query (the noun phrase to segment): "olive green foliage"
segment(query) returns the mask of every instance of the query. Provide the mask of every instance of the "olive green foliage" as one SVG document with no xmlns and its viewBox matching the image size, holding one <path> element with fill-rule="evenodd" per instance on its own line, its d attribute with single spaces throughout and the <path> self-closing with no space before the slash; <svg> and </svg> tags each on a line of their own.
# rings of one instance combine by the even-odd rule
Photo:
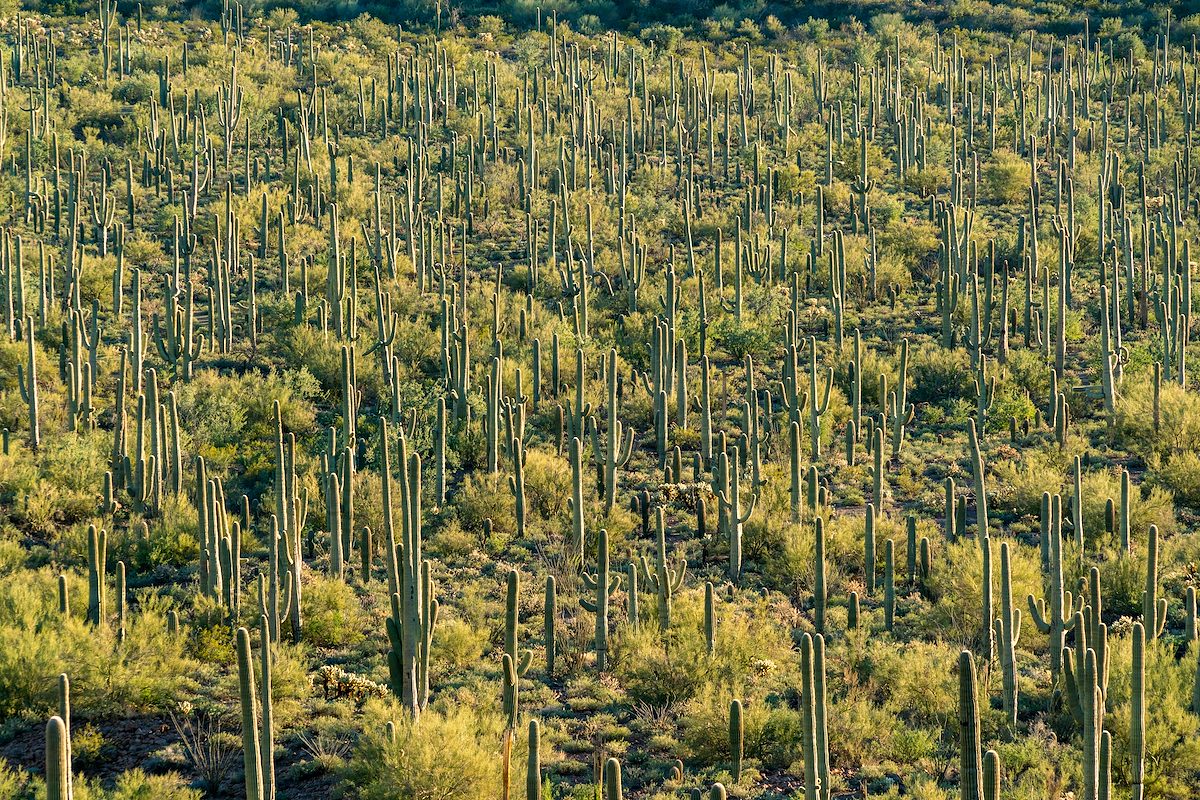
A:
<svg viewBox="0 0 1200 800">
<path fill-rule="evenodd" d="M 499 755 L 502 721 L 498 715 L 482 710 L 455 709 L 445 712 L 430 710 L 423 714 L 419 722 L 406 720 L 398 707 L 373 701 L 363 710 L 375 723 L 368 726 L 351 755 L 345 774 L 358 789 L 359 797 L 380 800 L 430 797 L 448 800 L 483 800 L 500 796 L 501 776 Z M 389 719 L 395 722 L 396 740 L 388 740 L 383 726 Z"/>
</svg>

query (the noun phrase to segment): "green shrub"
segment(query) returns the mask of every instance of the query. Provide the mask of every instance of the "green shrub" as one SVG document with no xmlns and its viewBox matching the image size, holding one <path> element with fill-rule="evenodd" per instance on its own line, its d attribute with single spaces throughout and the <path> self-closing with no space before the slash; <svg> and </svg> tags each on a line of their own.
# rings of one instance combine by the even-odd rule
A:
<svg viewBox="0 0 1200 800">
<path fill-rule="evenodd" d="M 115 632 L 108 623 L 96 629 L 83 622 L 87 593 L 83 580 L 70 574 L 68 583 L 73 613 L 64 618 L 58 613 L 57 576 L 48 569 L 26 572 L 21 581 L 0 581 L 0 716 L 25 712 L 41 713 L 51 706 L 54 689 L 53 677 L 65 671 L 71 674 L 73 708 L 83 715 L 161 709 L 189 684 L 194 665 L 182 655 L 183 639 L 166 634 L 166 602 L 152 593 L 142 592 L 135 595 L 137 611 L 128 617 L 126 639 L 120 648 L 115 648 Z"/>
<path fill-rule="evenodd" d="M 439 619 L 435 629 L 431 657 L 431 662 L 445 670 L 460 670 L 468 668 L 478 663 L 489 643 L 487 634 L 475 628 L 463 620 L 451 617 L 447 619 Z"/>
<path fill-rule="evenodd" d="M 1200 505 L 1200 454 L 1189 450 L 1170 457 L 1166 462 L 1153 471 L 1154 478 L 1173 493 L 1176 501 L 1192 506 Z"/>
<path fill-rule="evenodd" d="M 306 642 L 323 647 L 335 647 L 354 644 L 362 640 L 367 617 L 352 587 L 344 581 L 326 577 L 318 573 L 310 573 L 305 577 L 302 597 L 303 635 Z"/>
<path fill-rule="evenodd" d="M 1090 543 L 1101 541 L 1105 535 L 1105 517 L 1107 500 L 1112 499 L 1119 512 L 1120 494 L 1120 477 L 1114 472 L 1105 470 L 1084 473 L 1081 479 L 1085 540 Z M 1143 541 L 1150 524 L 1157 525 L 1163 535 L 1173 533 L 1176 525 L 1173 501 L 1170 493 L 1159 487 L 1146 487 L 1142 489 L 1133 483 L 1130 493 L 1130 517 L 1131 537 Z M 1064 515 L 1069 514 L 1064 501 Z"/>
<path fill-rule="evenodd" d="M 1116 427 L 1123 446 L 1144 457 L 1155 455 L 1166 457 L 1200 447 L 1200 396 L 1172 382 L 1162 381 L 1160 400 L 1160 425 L 1156 432 L 1154 424 L 1153 389 L 1148 380 L 1137 381 L 1127 378 L 1118 399 Z"/>
<path fill-rule="evenodd" d="M 910 347 L 909 378 L 908 390 L 910 401 L 916 403 L 945 403 L 950 400 L 975 400 L 974 373 L 970 367 L 968 356 L 964 350 L 948 350 L 935 345 L 922 344 L 916 347 Z"/>
<path fill-rule="evenodd" d="M 446 711 L 430 708 L 415 722 L 393 703 L 370 700 L 365 707 L 366 726 L 343 773 L 356 786 L 361 800 L 410 800 L 414 798 L 438 798 L 442 800 L 493 800 L 501 795 L 501 763 L 500 752 L 503 724 L 499 714 L 463 706 Z M 384 729 L 387 720 L 395 722 L 395 741 L 389 740 Z M 514 754 L 513 764 L 521 763 Z"/>
<path fill-rule="evenodd" d="M 990 196 L 993 201 L 1000 204 L 1013 204 L 1028 202 L 1029 182 L 1029 163 L 1008 149 L 1001 149 L 993 153 L 993 160 L 986 169 L 986 185 Z"/>
</svg>

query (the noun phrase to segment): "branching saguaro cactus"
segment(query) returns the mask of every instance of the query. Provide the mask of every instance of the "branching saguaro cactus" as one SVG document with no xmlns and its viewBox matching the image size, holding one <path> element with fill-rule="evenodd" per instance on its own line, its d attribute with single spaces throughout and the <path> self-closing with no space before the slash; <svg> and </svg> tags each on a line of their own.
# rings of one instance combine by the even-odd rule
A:
<svg viewBox="0 0 1200 800">
<path fill-rule="evenodd" d="M 907 395 L 908 382 L 907 375 L 909 356 L 909 343 L 907 338 L 901 342 L 901 350 L 899 372 L 899 381 L 896 389 L 891 398 L 889 415 L 892 427 L 891 442 L 891 458 L 895 459 L 899 457 L 904 440 L 906 427 L 912 423 L 915 416 L 915 407 L 908 402 Z"/>
<path fill-rule="evenodd" d="M 1061 669 L 1063 648 L 1066 634 L 1073 629 L 1076 604 L 1071 592 L 1063 590 L 1061 515 L 1055 513 L 1051 518 L 1048 553 L 1049 588 L 1046 598 L 1035 600 L 1031 594 L 1027 598 L 1030 617 L 1041 633 L 1049 636 L 1049 653 L 1052 674 L 1057 677 Z M 1077 607 L 1082 608 L 1081 598 Z"/>
<path fill-rule="evenodd" d="M 717 495 L 725 528 L 728 533 L 729 545 L 729 579 L 736 584 L 740 582 L 743 570 L 742 555 L 742 538 L 743 526 L 752 516 L 758 499 L 756 494 L 752 494 L 748 503 L 744 507 L 741 498 L 739 460 L 739 450 L 735 446 L 732 459 L 723 451 L 718 457 L 720 473 L 728 476 L 728 491 L 719 491 Z"/>
<path fill-rule="evenodd" d="M 607 418 L 607 446 L 601 446 L 600 434 L 594 424 L 591 429 L 594 454 L 598 468 L 602 470 L 604 479 L 603 494 L 606 513 L 611 512 L 615 501 L 617 469 L 623 467 L 628 463 L 633 452 L 634 430 L 626 429 L 618 419 L 617 409 L 618 397 L 617 392 L 616 349 L 609 349 L 606 372 L 607 398 L 606 408 Z"/>
<path fill-rule="evenodd" d="M 595 615 L 595 636 L 596 664 L 599 671 L 607 670 L 607 655 L 609 647 L 609 622 L 608 615 L 610 598 L 621 586 L 621 576 L 612 572 L 610 566 L 609 540 L 607 530 L 601 529 L 598 536 L 597 551 L 597 570 L 593 573 L 584 572 L 583 579 L 585 588 L 594 593 L 594 599 L 581 598 L 580 603 L 584 609 Z"/>
<path fill-rule="evenodd" d="M 1000 584 L 1001 588 L 1001 615 L 994 621 L 995 637 L 999 644 L 999 657 L 1002 674 L 1003 692 L 1003 705 L 1009 728 L 1015 727 L 1017 721 L 1018 675 L 1016 667 L 1016 645 L 1020 637 L 1022 615 L 1019 608 L 1014 608 L 1012 593 L 1010 555 L 1008 542 L 1002 542 L 1000 550 L 1001 566 Z"/>
<path fill-rule="evenodd" d="M 668 560 L 666 549 L 666 529 L 663 508 L 656 509 L 656 531 L 655 564 L 652 570 L 645 556 L 641 558 L 643 576 L 648 590 L 655 594 L 660 631 L 665 636 L 670 627 L 672 598 L 682 587 L 686 576 L 687 564 L 683 559 L 673 563 Z"/>
<path fill-rule="evenodd" d="M 819 461 L 821 454 L 821 419 L 828 409 L 833 381 L 833 368 L 829 366 L 826 370 L 823 393 L 818 395 L 817 345 L 815 337 L 810 337 L 808 346 L 809 352 L 809 386 L 807 396 L 807 402 L 810 442 L 810 457 L 813 462 Z"/>
<path fill-rule="evenodd" d="M 824 639 L 820 634 L 814 637 L 806 633 L 801 637 L 801 727 L 805 782 L 805 800 L 827 800 L 831 799 L 825 682 Z"/>
<path fill-rule="evenodd" d="M 383 522 L 387 533 L 389 580 L 394 588 L 391 597 L 392 616 L 388 621 L 389 649 L 388 658 L 391 687 L 414 719 L 429 701 L 429 656 L 439 608 L 432 578 L 432 564 L 422 556 L 422 472 L 420 455 L 414 452 L 408 459 L 407 472 L 402 472 L 401 486 L 403 523 L 401 542 L 396 541 L 392 519 L 391 474 L 387 421 L 380 418 Z"/>
<path fill-rule="evenodd" d="M 532 663 L 533 654 L 531 650 L 519 648 L 518 642 L 519 630 L 519 612 L 520 574 L 516 569 L 508 571 L 506 590 L 504 642 L 504 707 L 506 715 L 514 724 L 518 715 L 518 680 L 527 673 Z"/>
</svg>

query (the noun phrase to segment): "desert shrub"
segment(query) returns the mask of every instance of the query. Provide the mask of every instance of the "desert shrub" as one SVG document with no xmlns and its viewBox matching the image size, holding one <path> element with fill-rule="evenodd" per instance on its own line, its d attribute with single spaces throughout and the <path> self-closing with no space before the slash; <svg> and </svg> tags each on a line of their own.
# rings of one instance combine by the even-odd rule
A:
<svg viewBox="0 0 1200 800">
<path fill-rule="evenodd" d="M 569 463 L 566 459 L 538 449 L 527 449 L 524 469 L 526 500 L 529 510 L 545 518 L 550 519 L 565 513 L 567 500 L 571 495 L 571 473 Z"/>
<path fill-rule="evenodd" d="M 1170 457 L 1153 472 L 1155 481 L 1170 490 L 1177 501 L 1193 506 L 1200 504 L 1200 454 L 1189 450 Z"/>
<path fill-rule="evenodd" d="M 744 757 L 770 769 L 785 769 L 801 757 L 801 716 L 796 710 L 779 706 L 779 697 L 769 701 L 743 703 Z M 728 765 L 730 761 L 729 736 L 729 714 L 732 695 L 711 691 L 685 705 L 683 717 L 683 741 L 689 751 L 689 759 L 707 764 Z"/>
<path fill-rule="evenodd" d="M 431 663 L 444 669 L 461 670 L 478 663 L 489 643 L 487 633 L 476 628 L 464 620 L 452 617 L 447 619 L 439 619 L 434 632 L 431 656 Z"/>
<path fill-rule="evenodd" d="M 982 556 L 979 543 L 974 537 L 963 537 L 952 543 L 939 544 L 935 553 L 936 561 L 928 584 L 930 593 L 937 602 L 924 608 L 921 613 L 907 623 L 924 635 L 938 635 L 963 647 L 972 646 L 980 635 L 982 627 Z M 1035 549 L 1016 546 L 1009 542 L 1013 602 L 1022 602 L 1027 595 L 1042 596 L 1040 557 Z M 1000 541 L 991 536 L 994 610 L 999 609 Z"/>
<path fill-rule="evenodd" d="M 749 700 L 779 683 L 794 665 L 795 656 L 789 636 L 777 623 L 787 604 L 778 599 L 774 603 L 764 599 L 755 604 L 735 605 L 720 600 L 715 655 L 708 658 L 703 621 L 703 593 L 702 589 L 685 592 L 674 599 L 667 648 L 663 647 L 663 637 L 654 624 L 641 625 L 637 631 L 628 631 L 610 647 L 617 674 L 632 700 L 658 708 L 687 701 L 710 691 L 722 691 Z M 655 608 L 652 603 L 648 611 L 653 616 Z"/>
<path fill-rule="evenodd" d="M 344 581 L 326 577 L 318 573 L 311 573 L 305 576 L 302 600 L 304 639 L 314 645 L 326 647 L 343 646 L 361 641 L 367 618 L 353 589 Z"/>
<path fill-rule="evenodd" d="M 975 397 L 973 378 L 974 374 L 970 367 L 968 356 L 964 350 L 950 350 L 928 344 L 923 344 L 917 347 L 910 347 L 909 378 L 908 389 L 910 401 L 916 403 L 928 402 L 935 403 L 968 399 L 973 401 Z"/>
<path fill-rule="evenodd" d="M 0 758 L 0 798 L 7 800 L 16 800 L 22 796 L 21 792 L 28 783 L 27 774 L 22 770 L 10 767 L 6 759 Z"/>
<path fill-rule="evenodd" d="M 198 535 L 198 518 L 196 510 L 184 496 L 169 495 L 163 498 L 158 514 L 152 518 L 144 520 L 145 528 L 136 520 L 132 520 L 129 526 L 116 529 L 109 534 L 110 552 L 118 557 L 126 559 L 138 572 L 146 572 L 160 566 L 181 567 L 195 562 L 199 554 Z"/>
<path fill-rule="evenodd" d="M 1010 150 L 1002 149 L 994 153 L 992 162 L 986 167 L 985 178 L 989 195 L 994 202 L 1002 204 L 1013 204 L 1027 201 L 1029 188 L 1029 165 L 1025 160 Z"/>
<path fill-rule="evenodd" d="M 709 335 L 714 343 L 736 360 L 741 360 L 747 355 L 758 357 L 767 351 L 771 342 L 770 332 L 763 326 L 746 319 L 738 321 L 730 314 L 718 318 L 710 327 Z"/>
<path fill-rule="evenodd" d="M 190 788 L 182 777 L 174 773 L 155 775 L 148 774 L 139 769 L 135 769 L 122 774 L 118 779 L 113 790 L 105 795 L 106 800 L 199 800 L 203 795 L 199 790 Z"/>
<path fill-rule="evenodd" d="M 1110 498 L 1114 503 L 1119 514 L 1120 492 L 1120 476 L 1115 472 L 1104 470 L 1083 473 L 1081 480 L 1085 540 L 1092 543 L 1101 541 L 1106 534 L 1106 503 Z M 1131 536 L 1142 539 L 1151 524 L 1157 525 L 1161 534 L 1169 534 L 1175 530 L 1175 518 L 1173 502 L 1170 493 L 1160 487 L 1146 487 L 1140 490 L 1137 484 L 1132 484 L 1130 494 L 1130 518 Z M 1064 514 L 1068 513 L 1064 501 Z"/>
<path fill-rule="evenodd" d="M 100 730 L 92 722 L 80 725 L 73 725 L 71 732 L 71 752 L 73 764 L 77 764 L 85 770 L 89 770 L 98 764 L 106 749 L 108 743 Z"/>
<path fill-rule="evenodd" d="M 72 797 L 78 800 L 199 800 L 204 796 L 199 790 L 191 788 L 181 776 L 172 772 L 159 775 L 151 775 L 140 769 L 133 769 L 118 776 L 112 788 L 106 788 L 101 781 L 77 774 L 72 779 Z M 31 794 L 0 795 L 4 799 L 21 800 L 45 797 L 44 783 L 38 779 L 35 791 Z"/>
<path fill-rule="evenodd" d="M 503 723 L 498 714 L 466 707 L 443 710 L 432 708 L 421 714 L 419 721 L 414 721 L 393 703 L 372 700 L 365 706 L 366 726 L 343 773 L 358 789 L 358 796 L 364 800 L 410 800 L 414 798 L 438 798 L 442 800 L 492 800 L 502 795 L 500 746 Z M 390 740 L 384 730 L 387 720 L 395 723 L 395 738 Z"/>
<path fill-rule="evenodd" d="M 1116 428 L 1123 446 L 1144 457 L 1155 455 L 1167 457 L 1173 454 L 1200 448 L 1200 396 L 1172 382 L 1162 381 L 1160 397 L 1160 423 L 1156 431 L 1154 423 L 1153 402 L 1153 389 L 1148 380 L 1134 381 L 1127 378 L 1124 389 L 1118 398 Z"/>
<path fill-rule="evenodd" d="M 1008 509 L 1023 515 L 1040 515 L 1041 501 L 1044 492 L 1056 493 L 1061 492 L 1066 476 L 1051 459 L 1036 451 L 1026 451 L 1018 460 L 998 460 L 994 466 L 997 479 L 994 483 L 996 490 L 995 501 L 999 508 Z"/>
<path fill-rule="evenodd" d="M 1051 370 L 1049 365 L 1039 352 L 1032 349 L 1015 349 L 1010 352 L 1004 368 L 1007 377 L 1013 384 L 1029 394 L 1038 405 L 1045 408 L 1049 401 Z"/>
<path fill-rule="evenodd" d="M 500 473 L 469 475 L 455 499 L 454 507 L 464 528 L 476 533 L 482 533 L 489 519 L 494 543 L 500 547 L 514 534 L 516 521 L 514 498 L 507 484 L 507 477 Z"/>
<path fill-rule="evenodd" d="M 126 639 L 120 648 L 115 647 L 115 633 L 107 624 L 95 629 L 81 619 L 87 595 L 83 580 L 70 574 L 68 584 L 73 610 L 66 618 L 58 613 L 57 575 L 46 569 L 26 572 L 23 581 L 0 581 L 0 715 L 49 709 L 54 690 L 52 677 L 68 670 L 72 678 L 72 704 L 81 714 L 160 709 L 190 682 L 187 677 L 194 665 L 182 655 L 183 640 L 166 632 L 166 603 L 152 593 L 136 594 L 136 610 L 128 618 Z"/>
</svg>

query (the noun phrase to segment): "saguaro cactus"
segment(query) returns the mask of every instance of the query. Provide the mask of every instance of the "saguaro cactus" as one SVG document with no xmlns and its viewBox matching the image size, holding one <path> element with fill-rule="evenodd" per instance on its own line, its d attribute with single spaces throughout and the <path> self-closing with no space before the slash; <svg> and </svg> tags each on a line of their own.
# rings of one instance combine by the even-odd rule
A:
<svg viewBox="0 0 1200 800">
<path fill-rule="evenodd" d="M 663 511 L 660 507 L 656 513 L 656 536 L 655 567 L 652 572 L 644 556 L 642 558 L 643 573 L 648 589 L 656 595 L 658 617 L 660 629 L 664 635 L 670 626 L 672 597 L 681 589 L 685 578 L 687 565 L 681 558 L 674 566 L 668 561 L 666 553 L 665 522 Z"/>
<path fill-rule="evenodd" d="M 1145 588 L 1143 592 L 1143 622 L 1147 640 L 1152 641 L 1158 638 L 1164 630 L 1166 620 L 1167 600 L 1157 598 L 1158 584 L 1158 530 L 1156 525 L 1150 525 L 1147 539 Z"/>
<path fill-rule="evenodd" d="M 738 450 L 735 446 L 732 460 L 724 451 L 718 457 L 720 471 L 729 478 L 728 491 L 718 491 L 717 496 L 729 538 L 729 578 L 735 584 L 740 582 L 743 568 L 742 559 L 742 526 L 752 518 L 758 495 L 752 494 L 748 503 L 744 507 L 741 499 Z"/>
<path fill-rule="evenodd" d="M 246 795 L 248 800 L 264 800 L 262 775 L 260 771 L 261 761 L 260 739 L 258 727 L 258 709 L 257 696 L 254 686 L 254 679 L 249 632 L 245 627 L 238 627 L 236 635 L 236 643 L 241 704 L 243 756 Z"/>
<path fill-rule="evenodd" d="M 959 656 L 959 700 L 958 713 L 960 740 L 960 800 L 983 800 L 981 779 L 982 767 L 981 760 L 980 725 L 975 666 L 973 657 L 969 651 L 963 650 Z"/>
<path fill-rule="evenodd" d="M 429 656 L 439 608 L 435 593 L 430 562 L 422 558 L 421 461 L 419 454 L 413 452 L 408 461 L 408 469 L 401 482 L 404 520 L 401 543 L 396 543 L 391 518 L 390 462 L 387 445 L 387 422 L 381 419 L 384 524 L 387 535 L 389 578 L 395 585 L 391 600 L 392 615 L 387 624 L 392 647 L 388 657 L 391 686 L 412 716 L 416 717 L 427 703 L 429 691 Z"/>
<path fill-rule="evenodd" d="M 28 368 L 26 372 L 18 363 L 18 381 L 20 393 L 28 408 L 30 446 L 35 450 L 39 447 L 41 442 L 39 418 L 39 399 L 37 383 L 36 354 L 33 320 L 32 316 L 26 316 L 24 326 L 27 351 L 27 360 Z"/>
<path fill-rule="evenodd" d="M 1047 598 L 1036 600 L 1030 594 L 1027 599 L 1031 619 L 1041 632 L 1049 636 L 1049 651 L 1052 675 L 1058 677 L 1062 664 L 1062 651 L 1066 635 L 1074 626 L 1074 609 L 1076 605 L 1070 592 L 1063 591 L 1061 516 L 1057 511 L 1060 505 L 1052 499 L 1052 510 L 1049 535 L 1049 564 L 1050 584 Z M 1078 605 L 1082 607 L 1081 600 Z"/>
<path fill-rule="evenodd" d="M 69 800 L 71 793 L 71 771 L 68 734 L 64 720 L 60 717 L 54 716 L 49 721 L 46 728 L 46 768 L 45 772 L 47 800 Z"/>
<path fill-rule="evenodd" d="M 540 723 L 536 720 L 530 720 L 528 728 L 528 744 L 526 778 L 526 800 L 541 800 L 540 733 Z"/>
<path fill-rule="evenodd" d="M 598 563 L 596 572 L 582 574 L 586 589 L 596 592 L 594 600 L 581 598 L 580 602 L 583 608 L 595 615 L 595 642 L 597 669 L 603 672 L 607 667 L 607 660 L 609 625 L 608 614 L 610 596 L 617 591 L 621 583 L 620 575 L 611 573 L 608 534 L 606 529 L 600 529 L 598 540 Z"/>
<path fill-rule="evenodd" d="M 99 625 L 105 620 L 106 592 L 105 568 L 107 547 L 107 536 L 105 531 L 96 529 L 94 525 L 88 528 L 88 578 L 89 594 L 87 618 L 92 625 Z"/>
<path fill-rule="evenodd" d="M 742 703 L 739 699 L 735 699 L 731 702 L 729 716 L 729 739 L 731 758 L 731 770 L 735 784 L 741 782 L 744 745 L 744 727 Z"/>
<path fill-rule="evenodd" d="M 984 467 L 975 420 L 971 419 L 968 423 L 968 431 L 970 444 L 973 476 L 975 487 L 975 491 L 977 534 L 981 544 L 987 536 L 989 520 L 988 515 Z"/>
<path fill-rule="evenodd" d="M 621 768 L 619 760 L 611 757 L 605 762 L 604 769 L 605 800 L 623 800 Z"/>
<path fill-rule="evenodd" d="M 999 658 L 1002 672 L 1003 690 L 1003 705 L 1010 728 L 1015 727 L 1017 719 L 1018 680 L 1015 660 L 1015 648 L 1020 636 L 1022 616 L 1020 609 L 1014 608 L 1012 594 L 1009 546 L 1007 542 L 1002 542 L 1000 550 L 1001 566 L 1001 613 L 999 618 L 994 621 L 995 637 L 999 644 Z"/>
<path fill-rule="evenodd" d="M 833 384 L 833 367 L 827 368 L 826 372 L 824 392 L 818 401 L 818 391 L 816 339 L 810 336 L 809 341 L 810 358 L 809 373 L 809 388 L 807 397 L 811 453 L 811 461 L 816 462 L 820 459 L 821 451 L 821 419 L 828 409 L 831 389 Z"/>
<path fill-rule="evenodd" d="M 819 633 L 814 637 L 805 632 L 801 639 L 801 727 L 805 782 L 805 800 L 826 800 L 830 799 L 829 771 L 824 656 L 824 639 Z"/>
<path fill-rule="evenodd" d="M 615 501 L 617 469 L 627 464 L 633 452 L 633 430 L 624 428 L 617 415 L 617 391 L 616 350 L 610 348 L 607 361 L 607 446 L 603 448 L 596 426 L 592 426 L 592 433 L 594 456 L 598 467 L 602 470 L 604 478 L 603 494 L 606 514 L 611 512 Z"/>
<path fill-rule="evenodd" d="M 518 640 L 519 630 L 519 610 L 520 576 L 518 571 L 514 569 L 509 571 L 507 578 L 506 598 L 504 653 L 512 663 L 513 681 L 511 687 L 506 677 L 504 702 L 506 711 L 511 718 L 515 719 L 517 702 L 516 685 L 515 681 L 526 674 L 532 663 L 533 654 L 531 650 L 519 648 Z"/>
<path fill-rule="evenodd" d="M 1135 622 L 1132 627 L 1131 639 L 1132 653 L 1132 662 L 1130 700 L 1129 746 L 1131 757 L 1131 779 L 1133 800 L 1143 800 L 1145 789 L 1146 722 L 1145 693 L 1145 662 L 1146 630 L 1141 622 Z"/>
<path fill-rule="evenodd" d="M 544 599 L 544 631 L 543 635 L 546 654 L 546 667 L 547 675 L 552 677 L 554 675 L 557 650 L 557 588 L 556 579 L 552 574 L 546 577 Z"/>
</svg>

